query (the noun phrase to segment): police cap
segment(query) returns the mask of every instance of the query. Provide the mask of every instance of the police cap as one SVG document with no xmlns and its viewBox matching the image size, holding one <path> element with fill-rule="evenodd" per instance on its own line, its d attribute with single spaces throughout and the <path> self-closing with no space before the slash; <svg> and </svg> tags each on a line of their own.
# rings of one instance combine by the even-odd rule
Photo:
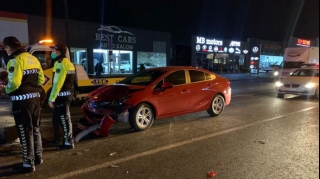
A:
<svg viewBox="0 0 320 179">
<path fill-rule="evenodd" d="M 5 37 L 3 40 L 3 49 L 4 47 L 4 46 L 8 46 L 17 48 L 21 47 L 21 43 L 20 42 L 16 37 L 12 36 L 7 36 L 9 37 Z"/>
<path fill-rule="evenodd" d="M 60 51 L 62 53 L 60 54 L 66 55 L 67 48 L 66 45 L 60 43 L 56 43 L 55 45 L 49 47 L 55 49 L 56 51 Z"/>
</svg>

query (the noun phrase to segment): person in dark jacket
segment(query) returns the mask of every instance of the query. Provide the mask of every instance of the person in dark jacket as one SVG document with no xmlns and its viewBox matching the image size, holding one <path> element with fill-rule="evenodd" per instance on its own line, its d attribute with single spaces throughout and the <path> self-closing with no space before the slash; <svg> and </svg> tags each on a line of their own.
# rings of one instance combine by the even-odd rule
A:
<svg viewBox="0 0 320 179">
<path fill-rule="evenodd" d="M 101 60 L 97 62 L 95 66 L 96 78 L 102 77 L 101 76 L 102 71 L 103 73 L 103 68 Z"/>
<path fill-rule="evenodd" d="M 40 130 L 40 98 L 41 86 L 45 81 L 44 74 L 40 63 L 38 59 L 27 52 L 22 48 L 19 41 L 16 37 L 10 36 L 4 38 L 3 42 L 4 48 L 10 59 L 7 65 L 8 79 L 8 83 L 5 88 L 6 92 L 10 97 L 12 101 L 12 112 L 18 132 L 19 137 L 22 147 L 23 161 L 21 166 L 15 167 L 13 168 L 13 172 L 20 173 L 27 173 L 35 171 L 35 165 L 43 163 L 42 156 L 42 140 Z"/>
<path fill-rule="evenodd" d="M 73 63 L 66 57 L 67 53 L 67 47 L 60 43 L 58 43 L 51 47 L 53 50 L 51 54 L 52 59 L 55 61 L 53 71 L 53 83 L 51 92 L 49 97 L 48 104 L 54 111 L 52 120 L 53 124 L 54 133 L 54 137 L 58 142 L 60 138 L 59 131 L 59 127 L 61 126 L 63 130 L 64 135 L 63 136 L 63 144 L 56 146 L 58 150 L 63 149 L 74 149 L 74 143 L 72 127 L 71 119 L 70 114 L 70 104 L 73 98 L 74 92 L 74 86 L 76 78 L 75 67 Z"/>
</svg>

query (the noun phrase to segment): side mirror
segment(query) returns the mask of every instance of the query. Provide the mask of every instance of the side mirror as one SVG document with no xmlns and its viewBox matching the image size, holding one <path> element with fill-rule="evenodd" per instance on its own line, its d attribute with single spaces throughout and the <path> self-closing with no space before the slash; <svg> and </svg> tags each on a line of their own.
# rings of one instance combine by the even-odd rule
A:
<svg viewBox="0 0 320 179">
<path fill-rule="evenodd" d="M 165 82 L 161 85 L 161 89 L 164 91 L 166 89 L 173 88 L 173 84 L 169 82 Z"/>
<path fill-rule="evenodd" d="M 166 90 L 166 89 L 173 88 L 173 84 L 169 82 L 166 82 L 162 84 L 160 88 L 154 89 L 154 93 L 157 94 L 158 94 Z"/>
</svg>

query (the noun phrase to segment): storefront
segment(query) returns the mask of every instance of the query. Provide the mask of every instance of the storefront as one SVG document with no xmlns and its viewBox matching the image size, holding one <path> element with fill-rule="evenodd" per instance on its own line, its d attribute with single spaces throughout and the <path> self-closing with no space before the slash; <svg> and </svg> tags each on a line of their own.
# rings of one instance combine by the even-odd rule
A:
<svg viewBox="0 0 320 179">
<path fill-rule="evenodd" d="M 203 68 L 211 71 L 218 72 L 242 72 L 245 68 L 245 57 L 248 52 L 248 43 L 240 41 L 219 39 L 214 38 L 197 36 L 192 36 L 192 65 L 194 66 Z"/>
<path fill-rule="evenodd" d="M 94 74 L 97 68 L 95 68 L 99 61 L 102 65 L 101 75 L 112 75 L 131 74 L 137 71 L 141 63 L 144 64 L 146 68 L 160 66 L 165 66 L 170 65 L 168 59 L 169 59 L 171 40 L 171 34 L 169 33 L 124 27 L 116 26 L 111 26 L 85 22 L 73 21 L 69 20 L 68 24 L 69 28 L 68 39 L 73 63 L 82 65 L 88 74 Z M 29 43 L 32 44 L 44 38 L 49 36 L 56 42 L 61 42 L 67 44 L 65 25 L 65 21 L 60 19 L 52 19 L 51 35 L 46 35 L 47 31 L 46 29 L 48 24 L 43 17 L 28 15 L 29 39 Z"/>
<path fill-rule="evenodd" d="M 284 43 L 264 40 L 256 39 L 249 38 L 248 41 L 249 45 L 249 49 L 250 49 L 246 60 L 250 62 L 249 63 L 248 69 L 249 67 L 251 73 L 266 72 L 272 71 L 273 68 L 280 65 L 282 63 L 283 59 L 284 47 L 283 49 Z"/>
</svg>

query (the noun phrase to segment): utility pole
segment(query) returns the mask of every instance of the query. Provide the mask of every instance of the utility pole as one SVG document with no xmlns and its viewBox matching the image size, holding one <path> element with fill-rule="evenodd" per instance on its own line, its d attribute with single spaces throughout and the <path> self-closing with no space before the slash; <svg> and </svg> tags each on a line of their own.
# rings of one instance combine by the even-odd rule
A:
<svg viewBox="0 0 320 179">
<path fill-rule="evenodd" d="M 64 6 L 65 20 L 66 36 L 66 45 L 69 51 L 70 54 L 70 50 L 69 35 L 68 20 L 69 19 L 68 16 L 68 0 L 64 0 Z"/>
</svg>

